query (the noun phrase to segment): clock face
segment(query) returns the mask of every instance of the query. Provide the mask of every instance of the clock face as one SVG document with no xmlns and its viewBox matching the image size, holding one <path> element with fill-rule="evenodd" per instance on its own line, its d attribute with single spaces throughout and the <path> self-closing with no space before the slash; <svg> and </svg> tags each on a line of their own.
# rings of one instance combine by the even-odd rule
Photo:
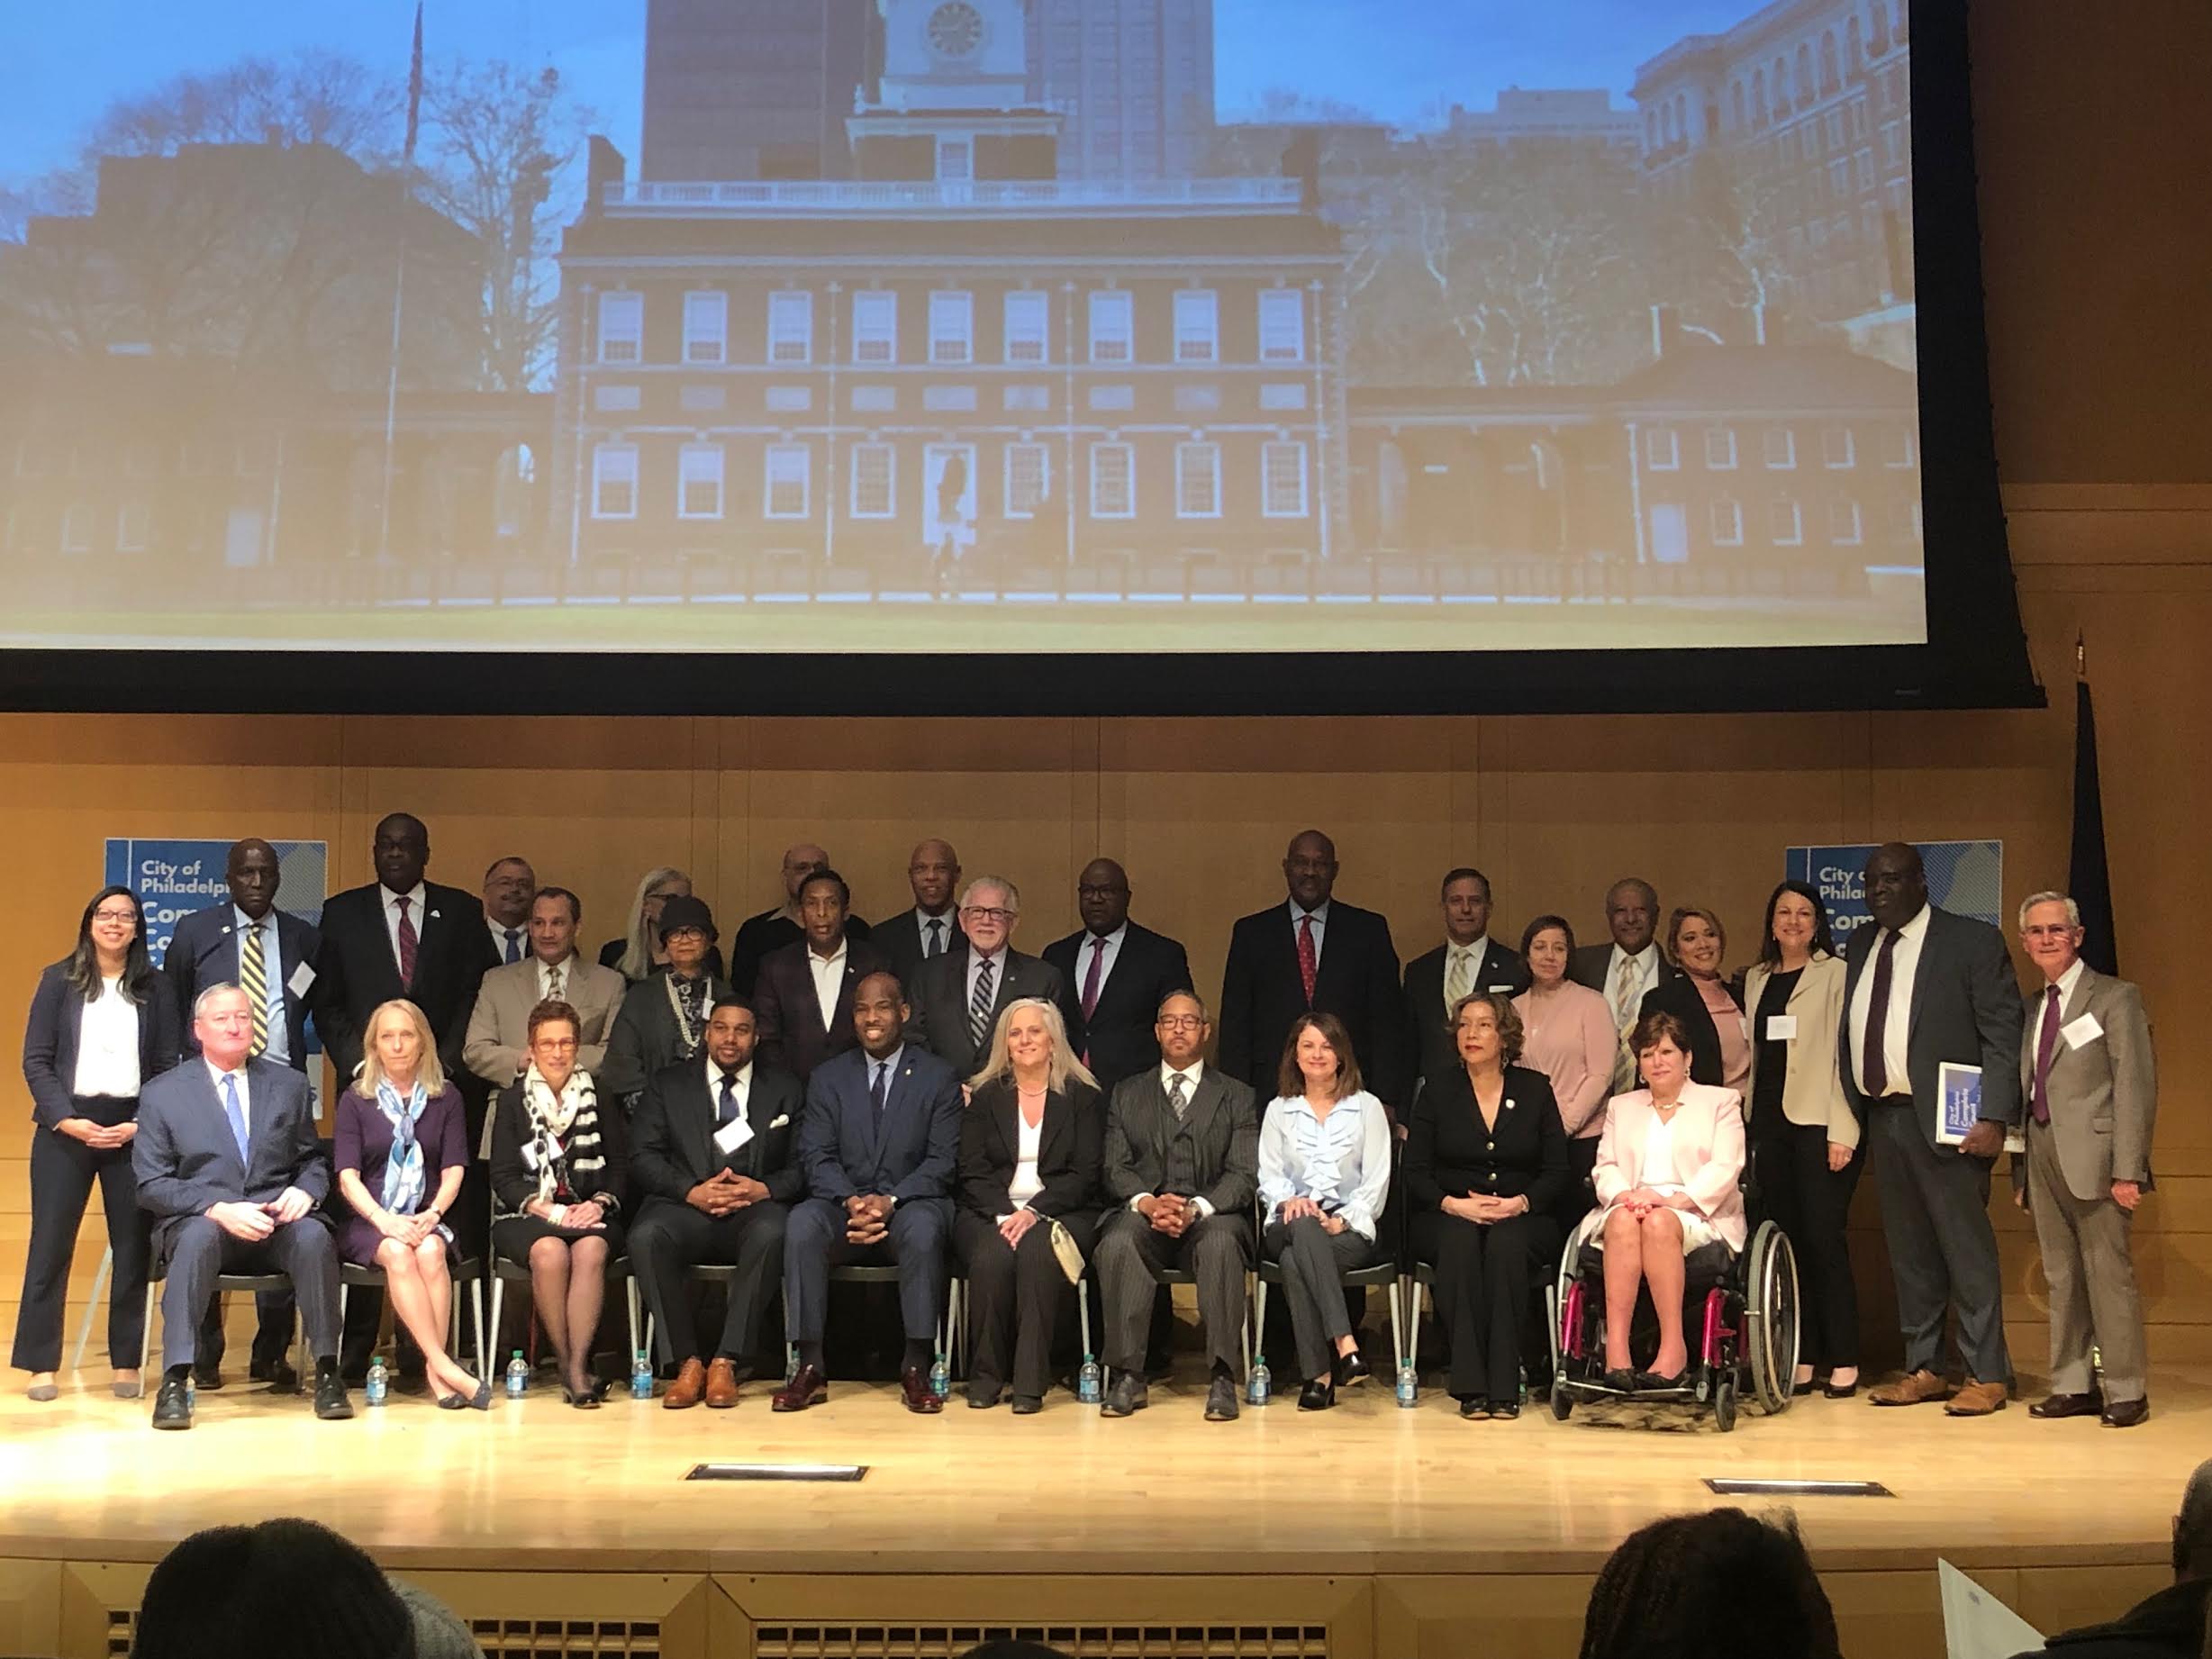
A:
<svg viewBox="0 0 2212 1659">
<path fill-rule="evenodd" d="M 947 57 L 965 57 L 975 51 L 982 42 L 984 28 L 983 16 L 969 0 L 949 0 L 931 12 L 927 23 L 927 34 L 933 50 Z"/>
</svg>

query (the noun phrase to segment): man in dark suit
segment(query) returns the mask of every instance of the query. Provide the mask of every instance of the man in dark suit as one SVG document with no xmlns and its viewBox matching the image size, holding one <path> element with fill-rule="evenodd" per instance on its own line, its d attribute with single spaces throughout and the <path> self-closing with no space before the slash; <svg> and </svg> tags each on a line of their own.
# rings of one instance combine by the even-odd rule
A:
<svg viewBox="0 0 2212 1659">
<path fill-rule="evenodd" d="M 931 1415 L 943 1407 L 928 1381 L 944 1292 L 963 1101 L 959 1082 L 947 1062 L 907 1041 L 908 1006 L 893 975 L 880 971 L 866 977 L 856 990 L 854 1020 L 859 1046 L 822 1064 L 809 1083 L 798 1143 L 807 1197 L 793 1208 L 786 1229 L 784 1283 L 787 1331 L 797 1351 L 798 1370 L 772 1402 L 776 1411 L 802 1410 L 827 1397 L 822 1346 L 830 1268 L 848 1263 L 896 1264 L 904 1341 L 901 1398 L 909 1410 Z"/>
<path fill-rule="evenodd" d="M 1100 858 L 1086 866 L 1078 881 L 1078 906 L 1083 928 L 1046 947 L 1042 959 L 1057 972 L 1063 986 L 1058 1002 L 1073 1047 L 1108 1093 L 1123 1079 L 1157 1065 L 1160 1054 L 1154 1026 L 1162 1000 L 1170 993 L 1192 987 L 1184 946 L 1128 920 L 1131 893 L 1125 869 L 1112 859 Z"/>
<path fill-rule="evenodd" d="M 705 902 L 687 895 L 673 895 L 666 901 L 658 927 L 668 965 L 628 990 L 611 1031 L 603 1071 L 594 1079 L 601 1098 L 621 1102 L 628 1112 L 653 1074 L 668 1065 L 687 1063 L 699 1054 L 712 1006 L 732 989 L 713 975 L 707 962 L 717 935 L 712 912 Z"/>
<path fill-rule="evenodd" d="M 222 1272 L 283 1272 L 293 1281 L 316 1367 L 314 1410 L 319 1419 L 348 1419 L 353 1413 L 338 1371 L 338 1262 L 334 1241 L 315 1207 L 327 1194 L 331 1174 L 318 1146 L 307 1081 L 292 1068 L 249 1057 L 254 1037 L 253 1001 L 235 984 L 219 984 L 204 989 L 196 1000 L 195 1024 L 200 1056 L 148 1083 L 141 1096 L 131 1156 L 142 1207 L 153 1217 L 152 1248 L 167 1265 L 163 1293 L 164 1372 L 151 1418 L 157 1428 L 183 1429 L 192 1427 L 191 1376 L 198 1328 Z"/>
<path fill-rule="evenodd" d="M 920 842 L 912 851 L 907 874 L 915 902 L 914 908 L 876 924 L 868 938 L 906 987 L 915 985 L 919 969 L 925 961 L 959 948 L 960 938 L 954 910 L 962 870 L 956 851 L 947 840 L 932 838 Z"/>
<path fill-rule="evenodd" d="M 1283 863 L 1289 902 L 1240 919 L 1232 929 L 1220 1008 L 1219 1063 L 1222 1070 L 1252 1086 L 1260 1100 L 1273 1099 L 1283 1050 L 1294 1020 L 1309 1011 L 1331 1012 L 1344 1022 L 1366 1084 L 1385 1104 L 1402 1111 L 1410 1102 L 1412 1067 L 1397 956 L 1387 921 L 1378 913 L 1332 900 L 1339 867 L 1332 840 L 1319 830 L 1308 830 L 1292 839 Z"/>
<path fill-rule="evenodd" d="M 190 913 L 178 920 L 161 965 L 177 998 L 185 1055 L 188 1058 L 200 1052 L 190 1011 L 202 988 L 214 984 L 235 983 L 258 1000 L 249 1058 L 264 1058 L 308 1074 L 307 1020 L 321 970 L 322 944 L 318 929 L 296 915 L 274 908 L 282 879 L 276 852 L 267 840 L 249 837 L 231 847 L 225 868 L 231 902 Z M 249 1377 L 285 1392 L 296 1391 L 300 1380 L 286 1359 L 295 1321 L 295 1299 L 286 1292 L 257 1296 L 258 1327 L 251 1348 Z M 194 1358 L 196 1386 L 213 1391 L 222 1386 L 221 1362 L 227 1346 L 220 1296 L 211 1301 Z"/>
<path fill-rule="evenodd" d="M 650 1078 L 632 1118 L 628 1179 L 639 1207 L 629 1234 L 629 1247 L 658 1335 L 659 1364 L 678 1368 L 662 1403 L 669 1409 L 733 1407 L 742 1382 L 753 1374 L 762 1311 L 781 1278 L 787 1209 L 802 1192 L 802 1174 L 793 1155 L 794 1127 L 804 1098 L 797 1079 L 755 1058 L 757 1030 L 754 1011 L 736 996 L 724 996 L 712 1009 L 705 1037 L 706 1060 L 671 1065 Z M 701 1263 L 734 1267 L 720 1339 L 711 1356 L 702 1350 L 694 1319 L 687 1271 Z"/>
<path fill-rule="evenodd" d="M 802 1086 L 820 1063 L 857 1045 L 852 1019 L 852 993 L 859 980 L 885 965 L 869 943 L 848 936 L 849 887 L 838 873 L 825 867 L 811 873 L 802 884 L 799 905 L 805 938 L 771 952 L 763 959 L 752 1002 L 757 1019 L 760 1052 L 765 1062 L 791 1073 Z"/>
<path fill-rule="evenodd" d="M 1637 1086 L 1637 1066 L 1627 1040 L 1641 1015 L 1644 999 L 1660 983 L 1682 976 L 1656 945 L 1659 899 L 1654 885 L 1641 877 L 1623 877 L 1608 889 L 1605 904 L 1609 942 L 1577 947 L 1570 959 L 1567 977 L 1608 997 L 1621 1040 L 1616 1054 L 1612 1092 L 1624 1092 Z"/>
<path fill-rule="evenodd" d="M 1992 1163 L 2021 1114 L 2022 1002 L 2010 959 L 1997 929 L 1930 906 L 1921 856 L 1908 844 L 1879 847 L 1864 866 L 1865 893 L 1872 921 L 1849 938 L 1840 1059 L 1846 1098 L 1865 1123 L 1906 1346 L 1906 1375 L 1871 1391 L 1873 1404 L 1894 1407 L 1942 1400 L 1951 1416 L 1981 1416 L 2003 1409 L 2013 1376 L 2003 1329 L 1999 1254 L 1987 1208 Z M 1956 1146 L 1939 1142 L 1940 1068 L 1945 1062 L 1981 1068 L 1980 1117 Z M 1968 1380 L 1955 1394 L 1943 1373 L 1946 1310 L 1954 1308 Z"/>
<path fill-rule="evenodd" d="M 1226 1421 L 1237 1417 L 1246 1281 L 1254 1252 L 1252 1206 L 1256 1183 L 1257 1120 L 1253 1090 L 1201 1062 L 1212 1027 L 1194 992 L 1170 992 L 1156 1011 L 1159 1064 L 1117 1084 L 1108 1106 L 1102 1178 L 1113 1204 L 1101 1226 L 1094 1261 L 1102 1301 L 1103 1359 L 1110 1375 L 1102 1414 L 1122 1418 L 1147 1405 L 1146 1328 L 1155 1298 L 1155 1270 L 1181 1270 L 1196 1277 L 1201 1326 L 1210 1363 L 1205 1420 Z"/>
<path fill-rule="evenodd" d="M 995 1022 L 1008 1002 L 1027 996 L 1059 1002 L 1063 985 L 1058 971 L 1040 959 L 1014 951 L 1010 944 L 1020 913 L 1019 890 L 1006 878 L 986 875 L 970 881 L 957 910 L 965 947 L 924 964 L 909 998 L 913 1018 L 908 1039 L 945 1059 L 963 1082 L 977 1072 L 987 1056 Z"/>
<path fill-rule="evenodd" d="M 830 866 L 830 857 L 821 847 L 806 842 L 785 849 L 779 872 L 787 895 L 783 904 L 747 919 L 739 927 L 733 940 L 729 968 L 730 983 L 739 994 L 749 996 L 756 988 L 760 965 L 770 953 L 802 940 L 805 933 L 800 910 L 801 885 L 810 874 Z M 847 929 L 854 938 L 866 939 L 871 935 L 868 924 L 860 918 L 848 916 Z"/>
<path fill-rule="evenodd" d="M 1441 883 L 1441 902 L 1446 942 L 1408 963 L 1402 985 L 1422 1078 L 1441 1075 L 1458 1061 L 1448 1013 L 1460 998 L 1480 990 L 1514 996 L 1528 989 L 1531 976 L 1518 954 L 1487 935 L 1493 906 L 1489 879 L 1478 869 L 1464 866 L 1449 871 Z"/>
</svg>

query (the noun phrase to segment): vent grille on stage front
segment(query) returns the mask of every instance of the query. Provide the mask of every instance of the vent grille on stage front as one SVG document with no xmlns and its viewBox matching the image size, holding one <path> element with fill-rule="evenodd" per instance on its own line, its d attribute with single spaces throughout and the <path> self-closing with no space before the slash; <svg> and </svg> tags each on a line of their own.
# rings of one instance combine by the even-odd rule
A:
<svg viewBox="0 0 2212 1659">
<path fill-rule="evenodd" d="M 488 1659 L 660 1659 L 661 1630 L 659 1622 L 614 1619 L 525 1619 L 476 1618 L 468 1620 L 471 1631 Z"/>
<path fill-rule="evenodd" d="M 937 1623 L 905 1625 L 762 1625 L 755 1632 L 754 1659 L 951 1659 L 986 1641 L 1025 1640 L 1042 1643 L 1076 1659 L 1329 1659 L 1328 1629 L 1323 1626 L 1040 1625 Z"/>
</svg>

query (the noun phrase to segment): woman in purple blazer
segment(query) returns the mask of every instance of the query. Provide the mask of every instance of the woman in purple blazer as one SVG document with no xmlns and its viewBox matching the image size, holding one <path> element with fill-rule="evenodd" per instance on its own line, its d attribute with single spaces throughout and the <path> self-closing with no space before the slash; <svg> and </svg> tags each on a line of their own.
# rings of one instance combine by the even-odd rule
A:
<svg viewBox="0 0 2212 1659">
<path fill-rule="evenodd" d="M 384 1270 L 390 1303 L 423 1353 L 427 1378 L 441 1409 L 489 1409 L 491 1386 L 471 1375 L 445 1351 L 453 1291 L 449 1263 L 453 1235 L 444 1218 L 459 1192 L 468 1158 L 462 1095 L 443 1075 L 427 1017 L 411 1002 L 395 999 L 378 1005 L 365 1025 L 360 1074 L 337 1101 L 333 1162 L 340 1190 L 355 1212 L 340 1223 L 336 1240 L 342 1261 Z"/>
</svg>

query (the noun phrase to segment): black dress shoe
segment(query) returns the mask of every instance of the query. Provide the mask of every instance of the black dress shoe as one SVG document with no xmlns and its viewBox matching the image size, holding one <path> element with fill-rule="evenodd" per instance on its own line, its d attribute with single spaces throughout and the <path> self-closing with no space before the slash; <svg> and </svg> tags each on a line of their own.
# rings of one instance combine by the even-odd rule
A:
<svg viewBox="0 0 2212 1659">
<path fill-rule="evenodd" d="M 1809 1378 L 1801 1382 L 1794 1382 L 1790 1391 L 1792 1397 L 1805 1397 L 1812 1395 L 1818 1390 L 1819 1385 L 1815 1379 Z"/>
<path fill-rule="evenodd" d="M 1337 1388 L 1347 1388 L 1363 1383 L 1370 1378 L 1371 1372 L 1359 1351 L 1355 1348 L 1351 1354 L 1337 1355 L 1332 1365 L 1332 1382 Z"/>
<path fill-rule="evenodd" d="M 223 1385 L 223 1379 L 220 1367 L 220 1362 L 203 1362 L 195 1361 L 191 1368 L 193 1383 L 200 1390 L 212 1392 L 220 1390 Z"/>
<path fill-rule="evenodd" d="M 966 1390 L 966 1402 L 970 1408 L 981 1410 L 996 1408 L 1000 1401 L 1002 1392 L 1001 1384 L 980 1378 L 971 1378 Z"/>
<path fill-rule="evenodd" d="M 1016 1392 L 1012 1397 L 1011 1407 L 1011 1415 L 1034 1415 L 1042 1412 L 1042 1397 Z"/>
<path fill-rule="evenodd" d="M 313 1409 L 316 1418 L 324 1420 L 344 1420 L 353 1417 L 354 1410 L 342 1380 L 336 1368 L 319 1370 L 314 1391 Z"/>
<path fill-rule="evenodd" d="M 2147 1397 L 2130 1401 L 2109 1402 L 2099 1416 L 2102 1426 L 2118 1428 L 2133 1428 L 2145 1421 L 2149 1414 Z"/>
<path fill-rule="evenodd" d="M 1148 1402 L 1148 1385 L 1142 1376 L 1128 1370 L 1116 1373 L 1106 1392 L 1101 1409 L 1102 1417 L 1123 1418 L 1146 1408 Z"/>
<path fill-rule="evenodd" d="M 1502 1401 L 1493 1401 L 1489 1403 L 1488 1412 L 1491 1419 L 1499 1420 L 1517 1420 L 1520 1411 L 1519 1402 L 1515 1400 Z"/>
<path fill-rule="evenodd" d="M 2082 1393 L 2054 1393 L 2030 1405 L 2027 1411 L 2032 1418 L 2044 1419 L 2099 1415 L 2104 1410 L 2104 1402 L 2099 1394 L 2093 1392 Z"/>
<path fill-rule="evenodd" d="M 1860 1390 L 1858 1381 L 1838 1385 L 1832 1381 L 1823 1386 L 1821 1392 L 1824 1397 L 1832 1400 L 1848 1400 L 1855 1397 Z"/>
<path fill-rule="evenodd" d="M 1300 1410 L 1321 1410 L 1332 1408 L 1336 1403 L 1336 1387 L 1333 1379 L 1309 1380 L 1301 1388 L 1296 1404 Z"/>
<path fill-rule="evenodd" d="M 1629 1369 L 1611 1369 L 1605 1372 L 1601 1379 L 1603 1386 L 1615 1392 L 1625 1393 L 1635 1392 L 1640 1385 L 1640 1374 Z"/>
<path fill-rule="evenodd" d="M 165 1372 L 158 1391 L 151 1418 L 152 1427 L 158 1429 L 188 1429 L 193 1424 L 193 1408 L 189 1388 L 191 1378 L 188 1369 L 179 1367 Z"/>
<path fill-rule="evenodd" d="M 1634 1388 L 1639 1392 L 1660 1392 L 1678 1390 L 1685 1386 L 1690 1372 L 1686 1365 L 1682 1370 L 1670 1376 L 1652 1372 L 1639 1371 L 1634 1374 Z"/>
<path fill-rule="evenodd" d="M 1464 1419 L 1474 1420 L 1486 1419 L 1493 1414 L 1489 1401 L 1478 1397 L 1472 1397 L 1460 1401 L 1459 1405 L 1459 1415 Z"/>
<path fill-rule="evenodd" d="M 1210 1379 L 1203 1419 L 1211 1423 L 1235 1420 L 1240 1415 L 1237 1384 L 1234 1380 L 1227 1375 L 1216 1374 Z"/>
<path fill-rule="evenodd" d="M 256 1363 L 249 1370 L 249 1380 L 265 1382 L 272 1393 L 296 1394 L 301 1391 L 301 1377 L 297 1370 L 288 1363 L 280 1360 L 271 1364 Z"/>
</svg>

